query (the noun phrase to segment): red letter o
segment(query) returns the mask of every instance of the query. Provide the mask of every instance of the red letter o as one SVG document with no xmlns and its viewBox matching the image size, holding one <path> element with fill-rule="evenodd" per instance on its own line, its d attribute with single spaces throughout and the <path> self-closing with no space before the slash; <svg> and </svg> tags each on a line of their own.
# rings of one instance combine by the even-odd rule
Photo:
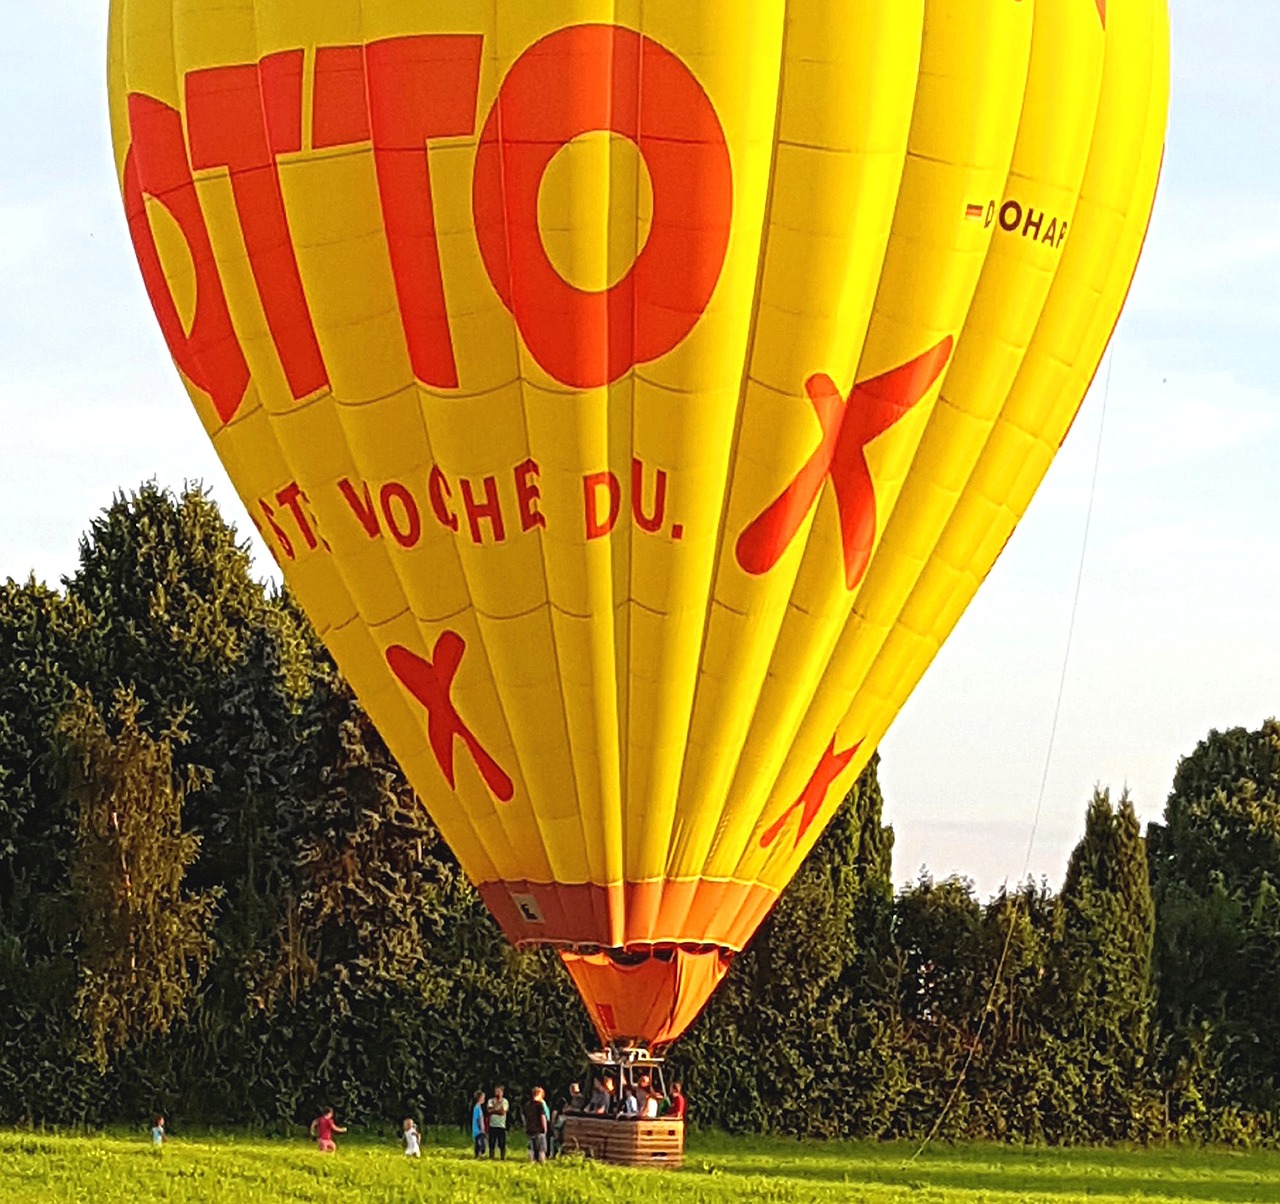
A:
<svg viewBox="0 0 1280 1204">
<path fill-rule="evenodd" d="M 487 118 L 478 149 L 473 186 L 473 208 L 479 246 L 492 284 L 513 314 L 533 358 L 556 380 L 577 388 L 598 387 L 618 379 L 637 364 L 655 360 L 679 345 L 701 317 L 716 287 L 726 255 L 732 218 L 732 167 L 724 133 L 708 96 L 685 64 L 659 44 L 628 28 L 586 23 L 556 31 L 531 46 L 512 67 Z M 538 196 L 545 170 L 561 148 L 584 133 L 610 130 L 637 143 L 653 185 L 653 218 L 649 239 L 626 276 L 607 291 L 583 291 L 563 279 L 548 258 L 538 227 Z"/>
</svg>

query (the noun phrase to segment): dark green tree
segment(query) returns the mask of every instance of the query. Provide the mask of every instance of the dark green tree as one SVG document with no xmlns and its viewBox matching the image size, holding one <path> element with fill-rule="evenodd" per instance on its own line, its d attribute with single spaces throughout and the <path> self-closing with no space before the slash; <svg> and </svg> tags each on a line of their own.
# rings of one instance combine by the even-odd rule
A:
<svg viewBox="0 0 1280 1204">
<path fill-rule="evenodd" d="M 84 606 L 41 584 L 8 582 L 0 584 L 0 1115 L 11 1118 L 77 1119 L 102 1095 L 101 1087 L 68 1054 L 80 1031 L 72 1018 L 77 980 L 74 954 L 77 919 L 68 883 L 78 819 L 60 770 L 56 724 L 98 656 L 98 633 L 93 616 Z"/>
<path fill-rule="evenodd" d="M 1145 845 L 1137 817 L 1126 792 L 1114 808 L 1107 790 L 1098 789 L 1088 808 L 1084 835 L 1073 851 L 1059 900 L 1057 928 L 1046 979 L 1045 1019 L 1056 1046 L 1055 1078 L 1079 1091 L 1078 1117 L 1053 1136 L 1058 1140 L 1139 1140 L 1152 1136 L 1161 1122 L 1150 1070 L 1151 1026 L 1154 1003 L 1152 956 L 1155 923 Z"/>
<path fill-rule="evenodd" d="M 1277 891 L 1280 887 L 1280 722 L 1272 719 L 1253 732 L 1240 728 L 1212 733 L 1178 766 L 1162 823 L 1149 825 L 1148 837 L 1151 879 L 1157 918 L 1155 951 L 1161 1055 L 1172 1121 L 1182 1129 L 1199 1135 L 1237 1137 L 1245 1112 L 1272 1126 L 1280 1119 L 1280 1016 L 1274 1004 L 1280 984 L 1280 918 L 1277 914 Z"/>
</svg>

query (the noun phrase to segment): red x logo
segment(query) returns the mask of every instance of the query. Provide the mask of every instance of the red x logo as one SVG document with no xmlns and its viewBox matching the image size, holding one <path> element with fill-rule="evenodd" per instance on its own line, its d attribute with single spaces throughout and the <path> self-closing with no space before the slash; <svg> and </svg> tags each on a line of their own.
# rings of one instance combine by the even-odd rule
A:
<svg viewBox="0 0 1280 1204">
<path fill-rule="evenodd" d="M 389 666 L 401 682 L 426 709 L 429 744 L 440 768 L 450 787 L 456 789 L 454 761 L 454 740 L 459 737 L 469 750 L 481 775 L 492 793 L 499 801 L 508 802 L 515 796 L 513 782 L 480 743 L 459 714 L 450 697 L 452 686 L 466 648 L 465 642 L 459 634 L 447 630 L 437 642 L 430 661 L 398 645 L 390 647 L 385 654 Z"/>
<path fill-rule="evenodd" d="M 848 750 L 837 753 L 835 749 L 835 735 L 801 795 L 763 835 L 760 843 L 762 848 L 768 848 L 776 841 L 790 817 L 798 809 L 803 808 L 799 829 L 796 836 L 797 847 L 817 817 L 835 780 L 851 762 L 861 745 L 861 740 Z"/>
<path fill-rule="evenodd" d="M 877 519 L 875 491 L 865 457 L 866 445 L 893 425 L 921 400 L 941 374 L 952 354 L 953 339 L 949 336 L 928 351 L 897 369 L 855 385 L 847 401 L 827 374 L 814 375 L 805 386 L 820 423 L 823 440 L 789 486 L 741 535 L 737 544 L 737 561 L 748 574 L 761 575 L 771 570 L 792 543 L 830 477 L 839 511 L 848 590 L 855 589 L 865 573 L 875 540 Z"/>
</svg>

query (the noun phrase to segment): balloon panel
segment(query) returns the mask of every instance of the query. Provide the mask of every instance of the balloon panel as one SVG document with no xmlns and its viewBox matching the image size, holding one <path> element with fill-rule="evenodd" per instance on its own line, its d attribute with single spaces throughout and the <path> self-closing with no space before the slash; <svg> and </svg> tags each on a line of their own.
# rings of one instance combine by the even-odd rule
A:
<svg viewBox="0 0 1280 1204">
<path fill-rule="evenodd" d="M 562 945 L 604 1036 L 674 1037 L 776 900 L 999 554 L 1068 430 L 1107 343 L 1137 261 L 1159 170 L 1169 78 L 1165 0 L 904 0 L 635 1 L 211 0 L 114 0 L 110 21 L 112 126 L 130 231 L 160 326 L 208 433 L 289 582 L 481 893 L 512 940 Z M 652 1004 L 631 1009 L 639 974 Z"/>
</svg>

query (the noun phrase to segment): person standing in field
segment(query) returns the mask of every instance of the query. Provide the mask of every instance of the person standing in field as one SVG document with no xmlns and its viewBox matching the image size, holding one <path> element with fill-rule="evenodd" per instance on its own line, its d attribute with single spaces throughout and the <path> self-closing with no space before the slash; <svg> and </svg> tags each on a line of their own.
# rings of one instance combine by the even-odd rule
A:
<svg viewBox="0 0 1280 1204">
<path fill-rule="evenodd" d="M 343 1134 L 347 1132 L 347 1128 L 337 1125 L 334 1119 L 334 1111 L 332 1107 L 328 1107 L 310 1124 L 310 1133 L 316 1139 L 319 1151 L 329 1153 L 336 1152 L 336 1143 L 333 1138 L 335 1134 Z"/>
<path fill-rule="evenodd" d="M 505 1161 L 506 1153 L 507 1121 L 510 1103 L 504 1097 L 504 1087 L 499 1085 L 494 1088 L 493 1096 L 489 1099 L 486 1109 L 488 1136 L 488 1154 L 491 1159 L 496 1151 L 500 1151 L 501 1158 Z"/>
<path fill-rule="evenodd" d="M 486 1098 L 484 1091 L 476 1091 L 473 1101 L 471 1133 L 473 1140 L 475 1158 L 482 1158 L 485 1154 L 487 1134 L 486 1116 L 484 1107 Z"/>
<path fill-rule="evenodd" d="M 530 1161 L 540 1163 L 547 1160 L 547 1144 L 549 1124 L 549 1117 L 543 1087 L 535 1087 L 528 1102 L 524 1108 L 524 1122 L 525 1132 L 528 1140 Z"/>
<path fill-rule="evenodd" d="M 406 1118 L 403 1123 L 403 1140 L 406 1156 L 415 1158 L 420 1157 L 420 1133 L 416 1126 L 416 1124 L 412 1118 Z"/>
<path fill-rule="evenodd" d="M 153 1123 L 150 1132 L 151 1140 L 153 1147 L 162 1147 L 166 1139 L 165 1124 L 165 1118 L 161 1115 L 156 1115 L 153 1119 Z"/>
</svg>

